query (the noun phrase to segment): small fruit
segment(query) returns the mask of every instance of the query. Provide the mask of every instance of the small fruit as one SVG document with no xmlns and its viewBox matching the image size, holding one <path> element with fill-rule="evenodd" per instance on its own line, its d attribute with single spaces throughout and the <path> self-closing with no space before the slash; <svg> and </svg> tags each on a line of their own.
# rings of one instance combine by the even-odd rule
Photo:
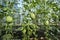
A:
<svg viewBox="0 0 60 40">
<path fill-rule="evenodd" d="M 25 28 L 22 32 L 25 34 L 26 33 L 26 29 Z"/>
<path fill-rule="evenodd" d="M 10 16 L 7 16 L 6 19 L 7 22 L 12 22 L 13 20 L 14 19 Z"/>
<path fill-rule="evenodd" d="M 7 8 L 3 8 L 4 11 L 7 11 L 9 9 Z"/>
<path fill-rule="evenodd" d="M 45 23 L 45 25 L 49 25 L 49 22 L 48 19 Z"/>
<path fill-rule="evenodd" d="M 32 13 L 30 15 L 32 19 L 35 19 L 35 15 L 36 14 Z"/>
</svg>

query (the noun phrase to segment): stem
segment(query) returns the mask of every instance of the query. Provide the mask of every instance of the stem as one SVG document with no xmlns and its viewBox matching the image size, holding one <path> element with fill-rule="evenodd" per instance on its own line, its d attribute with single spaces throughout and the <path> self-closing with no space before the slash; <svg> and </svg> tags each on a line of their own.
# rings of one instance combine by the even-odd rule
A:
<svg viewBox="0 0 60 40">
<path fill-rule="evenodd" d="M 5 31 L 6 29 L 6 33 L 7 35 L 7 30 L 8 24 L 6 24 Z"/>
<path fill-rule="evenodd" d="M 27 29 L 27 40 L 29 40 L 29 28 L 28 30 L 30 21 L 28 19 L 28 23 L 26 31 Z"/>
<path fill-rule="evenodd" d="M 46 0 L 45 3 L 45 11 L 46 9 L 47 6 L 46 5 Z"/>
</svg>

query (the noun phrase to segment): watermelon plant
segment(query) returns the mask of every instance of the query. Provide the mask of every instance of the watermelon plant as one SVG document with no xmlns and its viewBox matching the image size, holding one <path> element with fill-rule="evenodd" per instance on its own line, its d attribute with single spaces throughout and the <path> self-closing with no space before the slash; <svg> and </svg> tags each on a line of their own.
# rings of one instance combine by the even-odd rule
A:
<svg viewBox="0 0 60 40">
<path fill-rule="evenodd" d="M 59 26 L 60 22 L 60 0 L 0 0 L 0 39 L 3 40 L 16 40 L 14 39 L 21 40 L 60 40 L 60 26 L 59 28 L 60 24 Z"/>
</svg>

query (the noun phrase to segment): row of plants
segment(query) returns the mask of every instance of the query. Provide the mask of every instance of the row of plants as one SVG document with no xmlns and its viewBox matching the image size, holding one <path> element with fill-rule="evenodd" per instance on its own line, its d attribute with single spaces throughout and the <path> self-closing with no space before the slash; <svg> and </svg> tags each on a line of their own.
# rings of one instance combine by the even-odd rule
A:
<svg viewBox="0 0 60 40">
<path fill-rule="evenodd" d="M 23 4 L 21 6 L 23 7 L 18 7 L 19 1 L 20 0 L 0 0 L 1 1 L 0 4 L 0 39 L 3 40 L 16 40 L 14 39 L 21 40 L 60 40 L 60 26 L 59 28 L 60 24 L 59 26 L 60 20 L 60 1 L 58 0 L 23 0 L 21 3 Z"/>
</svg>

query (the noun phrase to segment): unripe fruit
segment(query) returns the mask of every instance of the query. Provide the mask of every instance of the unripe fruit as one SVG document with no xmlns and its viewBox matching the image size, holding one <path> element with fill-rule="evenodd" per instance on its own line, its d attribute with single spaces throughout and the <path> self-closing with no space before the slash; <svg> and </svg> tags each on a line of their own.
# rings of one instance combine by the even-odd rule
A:
<svg viewBox="0 0 60 40">
<path fill-rule="evenodd" d="M 3 11 L 7 11 L 9 9 L 7 8 L 3 8 Z"/>
<path fill-rule="evenodd" d="M 25 34 L 26 32 L 25 28 L 22 32 Z"/>
<path fill-rule="evenodd" d="M 14 19 L 10 16 L 7 16 L 6 19 L 7 22 L 12 22 L 13 20 Z"/>
<path fill-rule="evenodd" d="M 35 15 L 36 14 L 32 13 L 30 15 L 32 19 L 35 19 Z"/>
<path fill-rule="evenodd" d="M 48 19 L 45 23 L 45 25 L 49 25 L 49 22 Z"/>
</svg>

